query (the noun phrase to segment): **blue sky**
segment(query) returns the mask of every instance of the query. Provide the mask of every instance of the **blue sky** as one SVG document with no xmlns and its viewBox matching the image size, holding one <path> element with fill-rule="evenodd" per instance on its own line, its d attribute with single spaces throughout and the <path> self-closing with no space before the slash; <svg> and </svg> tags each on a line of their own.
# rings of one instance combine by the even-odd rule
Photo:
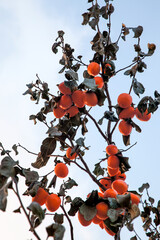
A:
<svg viewBox="0 0 160 240">
<path fill-rule="evenodd" d="M 56 84 L 64 80 L 64 76 L 57 74 L 60 68 L 58 62 L 61 56 L 60 54 L 54 55 L 51 51 L 51 47 L 57 35 L 57 30 L 64 30 L 67 42 L 76 50 L 74 55 L 83 55 L 86 63 L 93 58 L 90 42 L 96 33 L 87 26 L 81 26 L 82 19 L 81 14 L 85 12 L 89 5 L 86 0 L 81 1 L 69 0 L 70 1 L 60 0 L 55 2 L 51 1 L 37 0 L 17 0 L 13 1 L 9 0 L 0 0 L 0 34 L 1 38 L 0 51 L 0 72 L 1 92 L 0 97 L 1 119 L 0 129 L 1 135 L 0 141 L 8 148 L 11 148 L 13 144 L 19 142 L 32 151 L 38 152 L 41 142 L 46 136 L 46 128 L 39 123 L 35 127 L 32 121 L 29 121 L 29 115 L 37 113 L 41 106 L 36 105 L 30 101 L 28 96 L 21 96 L 26 89 L 25 85 L 30 82 L 34 81 L 37 72 L 43 81 L 47 81 L 52 92 L 56 93 L 57 89 Z M 160 17 L 159 13 L 160 5 L 159 0 L 152 3 L 148 0 L 136 1 L 121 0 L 123 1 L 112 1 L 115 8 L 115 12 L 112 18 L 112 28 L 111 30 L 113 42 L 117 39 L 122 23 L 130 27 L 135 27 L 141 25 L 145 28 L 141 38 L 142 50 L 147 52 L 147 43 L 155 43 L 157 47 L 155 54 L 151 57 L 146 59 L 147 69 L 143 74 L 137 74 L 137 79 L 145 85 L 146 91 L 145 95 L 149 95 L 153 96 L 154 90 L 160 91 L 159 74 L 160 50 L 160 36 L 159 27 Z M 159 138 L 160 132 L 159 121 L 160 111 L 158 110 L 147 123 L 143 123 L 136 120 L 135 121 L 142 129 L 142 134 L 133 131 L 131 138 L 131 144 L 138 142 L 136 146 L 126 153 L 126 156 L 130 157 L 131 170 L 127 173 L 127 181 L 130 190 L 137 189 L 142 183 L 149 182 L 151 186 L 150 190 L 151 194 L 156 200 L 160 200 L 160 195 L 157 190 L 159 179 L 160 160 L 159 153 Z M 32 238 L 32 234 L 28 232 L 29 226 L 23 214 L 19 215 L 14 214 L 11 212 L 19 206 L 17 199 L 9 191 L 9 200 L 6 214 L 1 214 L 4 224 L 1 225 L 1 236 L 6 239 L 26 240 Z M 87 153 L 86 157 L 87 161 L 91 168 L 98 159 L 104 156 L 104 150 L 106 145 L 101 138 L 93 142 L 97 133 L 92 122 L 89 126 L 90 132 L 86 136 L 86 145 L 91 145 L 91 151 Z M 118 54 L 118 59 L 115 63 L 118 69 L 131 63 L 134 56 L 133 44 L 137 42 L 132 37 L 132 32 L 127 38 L 126 42 L 120 41 L 120 50 Z M 94 225 L 84 229 L 74 218 L 75 227 L 76 231 L 75 240 L 112 239 L 103 231 Z M 73 195 L 78 194 L 83 198 L 94 188 L 96 187 L 85 174 L 79 172 L 74 166 L 70 171 L 70 175 L 79 183 L 79 187 L 75 190 L 71 191 Z M 128 91 L 130 84 L 130 78 L 120 73 L 110 81 L 109 86 L 114 105 L 119 93 Z M 34 157 L 27 154 L 23 151 L 20 151 L 20 155 L 16 158 L 22 166 L 28 167 L 30 163 L 34 161 Z M 118 147 L 125 149 L 118 129 L 115 133 L 114 139 Z M 92 113 L 98 121 L 102 114 L 108 106 L 106 105 L 100 109 L 96 106 L 96 113 Z M 142 224 L 139 220 L 135 222 L 137 233 L 144 239 L 143 231 L 137 226 Z M 40 171 L 41 175 L 47 172 L 54 166 L 51 161 L 48 166 Z M 127 239 L 134 235 L 124 230 L 122 233 L 122 239 Z M 45 232 L 44 228 L 36 229 L 45 240 Z M 133 94 L 133 99 L 136 104 L 139 100 L 138 97 Z M 25 198 L 25 205 L 29 206 L 30 200 Z M 46 219 L 45 226 L 50 225 L 50 219 Z M 103 23 L 100 30 L 105 30 L 107 26 Z M 69 233 L 67 229 L 65 239 L 69 239 Z M 22 182 L 22 194 L 25 187 Z M 82 71 L 79 78 L 83 80 L 82 75 Z M 88 184 L 86 187 L 86 180 Z M 105 126 L 103 128 L 105 132 Z"/>
</svg>

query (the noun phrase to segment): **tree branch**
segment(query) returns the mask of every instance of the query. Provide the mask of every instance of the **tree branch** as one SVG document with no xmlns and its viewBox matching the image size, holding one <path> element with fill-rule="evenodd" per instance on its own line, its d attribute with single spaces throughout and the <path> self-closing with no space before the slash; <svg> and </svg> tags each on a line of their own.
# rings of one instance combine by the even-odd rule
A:
<svg viewBox="0 0 160 240">
<path fill-rule="evenodd" d="M 72 223 L 66 211 L 65 210 L 64 206 L 62 205 L 60 206 L 64 213 L 64 214 L 66 217 L 69 223 L 70 227 L 71 240 L 74 240 L 73 227 Z"/>
<path fill-rule="evenodd" d="M 29 215 L 28 215 L 24 206 L 20 197 L 19 192 L 17 181 L 14 179 L 13 180 L 15 184 L 16 190 L 16 192 L 14 188 L 13 190 L 17 197 L 20 203 L 21 208 L 22 208 L 27 219 L 29 223 L 31 230 L 36 238 L 39 240 L 41 240 L 41 239 L 38 235 L 33 226 L 30 220 Z"/>
</svg>

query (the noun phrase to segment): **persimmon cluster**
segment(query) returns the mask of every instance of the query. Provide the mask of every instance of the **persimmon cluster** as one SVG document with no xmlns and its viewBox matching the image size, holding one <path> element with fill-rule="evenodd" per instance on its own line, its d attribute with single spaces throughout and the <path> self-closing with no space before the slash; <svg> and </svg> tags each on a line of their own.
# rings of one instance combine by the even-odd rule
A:
<svg viewBox="0 0 160 240">
<path fill-rule="evenodd" d="M 61 82 L 58 86 L 60 93 L 60 98 L 56 103 L 53 109 L 54 116 L 57 118 L 62 118 L 64 115 L 69 114 L 69 117 L 73 117 L 77 114 L 79 113 L 79 109 L 84 107 L 86 105 L 90 107 L 96 106 L 98 102 L 98 99 L 96 93 L 90 90 L 89 91 L 85 90 L 78 89 L 76 86 L 72 89 L 68 86 L 66 81 L 62 82 Z M 97 76 L 100 72 L 100 66 L 99 64 L 95 62 L 91 62 L 88 66 L 87 71 L 89 75 L 94 77 L 96 87 L 98 88 L 102 88 L 104 84 L 103 79 L 101 76 Z"/>
<path fill-rule="evenodd" d="M 132 124 L 128 120 L 133 118 L 135 116 L 141 121 L 148 121 L 151 117 L 151 113 L 148 113 L 148 112 L 147 108 L 146 111 L 143 113 L 140 112 L 138 108 L 134 108 L 132 101 L 132 99 L 131 95 L 126 93 L 123 93 L 119 95 L 117 100 L 118 106 L 119 106 L 121 110 L 119 114 L 118 115 L 121 120 L 118 127 L 120 132 L 123 136 L 129 136 L 132 130 Z"/>
<path fill-rule="evenodd" d="M 39 188 L 35 196 L 33 197 L 32 198 L 32 202 L 36 202 L 40 204 L 41 206 L 45 204 L 47 209 L 51 212 L 55 212 L 60 206 L 61 202 L 61 198 L 56 194 L 52 193 L 53 194 L 50 194 L 44 189 L 40 187 Z"/>
<path fill-rule="evenodd" d="M 78 215 L 79 222 L 84 226 L 87 226 L 91 224 L 91 223 L 98 224 L 101 228 L 106 230 L 106 231 L 109 235 L 114 236 L 115 234 L 113 231 L 106 226 L 105 221 L 108 217 L 108 211 L 110 207 L 107 203 L 108 198 L 112 198 L 116 199 L 118 195 L 121 195 L 130 194 L 130 205 L 134 204 L 138 205 L 140 201 L 140 196 L 131 192 L 128 192 L 128 186 L 126 182 L 125 183 L 126 178 L 126 174 L 125 173 L 121 173 L 119 166 L 120 165 L 120 161 L 118 157 L 119 150 L 118 149 L 114 144 L 111 144 L 106 147 L 106 152 L 109 157 L 108 157 L 107 161 L 108 167 L 107 165 L 108 176 L 107 176 L 103 178 L 99 181 L 103 186 L 106 190 L 105 190 L 100 187 L 100 192 L 98 192 L 98 196 L 100 201 L 96 206 L 96 215 L 90 220 L 88 222 L 80 212 L 79 210 Z M 119 215 L 124 215 L 125 209 L 126 208 L 122 209 L 116 209 L 119 210 Z M 87 198 L 89 198 L 90 194 L 89 195 L 88 193 Z"/>
</svg>

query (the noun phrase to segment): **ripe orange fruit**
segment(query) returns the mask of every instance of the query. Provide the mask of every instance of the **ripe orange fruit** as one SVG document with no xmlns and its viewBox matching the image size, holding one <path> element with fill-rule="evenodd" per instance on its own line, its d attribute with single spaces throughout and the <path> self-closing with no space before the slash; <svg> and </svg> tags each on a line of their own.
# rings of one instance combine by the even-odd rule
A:
<svg viewBox="0 0 160 240">
<path fill-rule="evenodd" d="M 56 118 L 60 118 L 64 116 L 66 113 L 66 111 L 65 110 L 58 106 L 53 109 L 53 113 Z"/>
<path fill-rule="evenodd" d="M 72 103 L 71 97 L 68 95 L 62 95 L 60 101 L 59 102 L 59 106 L 64 109 L 69 109 L 67 108 L 71 107 Z"/>
<path fill-rule="evenodd" d="M 71 93 L 71 89 L 70 88 L 66 86 L 64 82 L 63 82 L 59 84 L 58 87 L 61 93 L 67 95 L 65 94 L 70 95 Z"/>
<path fill-rule="evenodd" d="M 103 193 L 102 192 L 98 192 L 98 196 L 103 198 Z"/>
<path fill-rule="evenodd" d="M 105 203 L 103 202 L 101 202 L 96 205 L 97 213 L 96 215 L 99 219 L 104 220 L 109 217 L 107 215 L 108 209 L 108 205 Z"/>
<path fill-rule="evenodd" d="M 133 107 L 129 106 L 129 107 L 122 110 L 119 115 L 119 119 L 133 118 L 135 114 L 135 109 Z"/>
<path fill-rule="evenodd" d="M 69 147 L 66 152 L 67 159 L 68 158 L 71 160 L 75 159 L 77 155 L 77 153 L 76 152 L 71 155 L 72 148 L 70 147 Z"/>
<path fill-rule="evenodd" d="M 32 198 L 32 203 L 33 201 L 39 203 L 41 206 L 45 203 L 48 196 L 49 195 L 48 192 L 47 192 L 42 188 L 40 186 L 35 196 L 33 197 Z"/>
<path fill-rule="evenodd" d="M 87 219 L 86 221 L 84 217 L 80 212 L 79 210 L 78 212 L 78 219 L 82 226 L 89 226 L 91 224 L 92 220 L 87 221 Z"/>
<path fill-rule="evenodd" d="M 102 88 L 104 84 L 103 79 L 102 77 L 96 76 L 98 77 L 94 77 L 95 81 L 95 85 L 96 84 L 98 88 Z"/>
<path fill-rule="evenodd" d="M 95 76 L 99 74 L 100 70 L 100 65 L 99 64 L 95 62 L 92 62 L 88 65 L 87 70 L 88 74 L 92 76 Z"/>
<path fill-rule="evenodd" d="M 114 181 L 113 180 L 112 186 L 112 190 L 113 188 L 116 192 L 117 191 L 118 194 L 122 194 L 126 192 L 128 189 L 128 185 L 122 180 L 118 179 Z"/>
<path fill-rule="evenodd" d="M 139 108 L 136 108 L 135 113 L 136 117 L 140 120 L 142 121 L 146 121 L 150 120 L 151 116 L 151 113 L 148 114 L 148 110 L 146 108 L 146 110 L 143 114 L 137 109 Z"/>
<path fill-rule="evenodd" d="M 110 177 L 115 176 L 119 171 L 119 167 L 115 168 L 112 168 L 108 166 L 107 169 L 108 173 Z"/>
<path fill-rule="evenodd" d="M 119 95 L 117 100 L 118 104 L 121 108 L 127 108 L 131 105 L 132 101 L 132 99 L 131 95 L 126 93 L 123 93 Z"/>
<path fill-rule="evenodd" d="M 100 229 L 104 229 L 104 223 L 102 219 L 100 223 L 99 224 L 99 226 L 102 228 Z"/>
<path fill-rule="evenodd" d="M 104 198 L 108 198 L 108 197 L 112 198 L 116 198 L 117 194 L 118 194 L 117 191 L 116 191 L 113 189 L 107 189 L 104 193 Z"/>
<path fill-rule="evenodd" d="M 83 108 L 85 105 L 84 96 L 84 92 L 81 90 L 77 90 L 73 92 L 71 97 L 73 102 L 74 102 L 75 106 L 77 106 L 79 108 Z"/>
<path fill-rule="evenodd" d="M 92 221 L 94 224 L 98 224 L 103 220 L 99 219 L 95 214 L 95 216 L 92 220 Z"/>
<path fill-rule="evenodd" d="M 47 209 L 52 212 L 56 211 L 60 206 L 61 202 L 61 201 L 60 197 L 56 194 L 51 194 L 49 195 L 48 195 L 47 199 L 45 204 L 46 204 Z"/>
<path fill-rule="evenodd" d="M 111 155 L 108 159 L 107 161 L 108 165 L 108 167 L 113 168 L 118 168 L 119 166 L 119 164 L 120 162 L 118 157 L 114 155 Z"/>
<path fill-rule="evenodd" d="M 114 155 L 118 153 L 118 148 L 113 144 L 111 144 L 107 146 L 106 149 L 106 153 L 109 155 Z"/>
<path fill-rule="evenodd" d="M 111 178 L 110 177 L 106 177 L 101 179 L 100 180 L 99 182 L 107 189 L 111 187 Z M 100 189 L 100 190 L 103 194 L 104 190 L 101 188 Z"/>
<path fill-rule="evenodd" d="M 77 114 L 78 114 L 79 111 L 77 107 L 75 106 L 71 106 L 70 108 L 65 111 L 69 114 L 69 117 L 73 117 Z"/>
<path fill-rule="evenodd" d="M 131 199 L 132 204 L 134 204 L 138 205 L 140 201 L 140 197 L 137 195 L 133 193 L 130 193 Z"/>
<path fill-rule="evenodd" d="M 127 136 L 131 133 L 132 129 L 132 125 L 128 123 L 124 120 L 122 120 L 119 124 L 118 128 L 119 128 L 120 133 L 125 136 Z"/>
<path fill-rule="evenodd" d="M 93 92 L 85 92 L 84 95 L 84 100 L 86 105 L 92 107 L 92 106 L 96 106 L 98 102 L 98 100 L 97 95 Z"/>
<path fill-rule="evenodd" d="M 68 166 L 67 168 L 66 164 L 62 163 L 57 163 L 57 164 L 54 169 L 55 175 L 60 178 L 65 178 L 68 174 L 69 170 L 68 172 Z"/>
<path fill-rule="evenodd" d="M 120 171 L 116 174 L 115 179 L 115 180 L 118 179 L 120 179 L 124 181 L 126 178 L 126 174 L 125 173 L 121 173 Z"/>
</svg>

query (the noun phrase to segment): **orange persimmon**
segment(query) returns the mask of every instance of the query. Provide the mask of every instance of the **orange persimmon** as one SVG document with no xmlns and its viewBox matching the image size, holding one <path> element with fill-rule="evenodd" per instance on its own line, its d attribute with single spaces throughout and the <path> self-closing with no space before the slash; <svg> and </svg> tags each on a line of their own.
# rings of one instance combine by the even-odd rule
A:
<svg viewBox="0 0 160 240">
<path fill-rule="evenodd" d="M 55 175 L 60 178 L 65 178 L 68 174 L 69 171 L 67 166 L 65 165 L 67 164 L 65 164 L 61 162 L 62 163 L 57 163 L 57 164 L 54 169 Z"/>
<path fill-rule="evenodd" d="M 99 74 L 100 70 L 100 65 L 99 64 L 95 62 L 92 62 L 88 65 L 87 70 L 88 74 L 92 76 L 95 76 Z"/>
<path fill-rule="evenodd" d="M 47 199 L 45 203 L 47 208 L 50 212 L 54 212 L 55 211 L 60 207 L 61 201 L 60 197 L 56 194 L 53 193 L 51 194 L 47 197 Z"/>
<path fill-rule="evenodd" d="M 48 196 L 49 195 L 48 192 L 47 192 L 42 188 L 40 186 L 35 196 L 33 197 L 32 198 L 32 203 L 33 201 L 39 203 L 41 206 L 45 203 Z"/>
<path fill-rule="evenodd" d="M 124 120 L 122 120 L 119 124 L 118 128 L 119 128 L 120 133 L 125 136 L 127 136 L 131 133 L 132 129 L 132 125 L 128 123 Z"/>
<path fill-rule="evenodd" d="M 121 108 L 127 108 L 131 105 L 132 101 L 132 99 L 131 95 L 126 93 L 123 93 L 119 95 L 117 100 L 118 104 Z"/>
</svg>

